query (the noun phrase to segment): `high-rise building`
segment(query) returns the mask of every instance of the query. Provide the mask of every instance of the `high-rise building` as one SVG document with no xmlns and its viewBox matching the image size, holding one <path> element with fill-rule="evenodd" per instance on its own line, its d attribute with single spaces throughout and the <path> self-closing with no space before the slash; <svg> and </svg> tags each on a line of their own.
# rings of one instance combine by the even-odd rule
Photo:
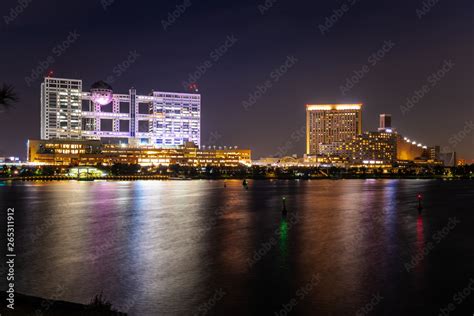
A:
<svg viewBox="0 0 474 316">
<path fill-rule="evenodd" d="M 82 81 L 73 79 L 51 78 L 47 77 L 42 85 L 41 92 L 41 139 L 72 139 L 101 140 L 108 143 L 122 143 L 138 145 L 161 147 L 171 147 L 182 146 L 189 141 L 200 147 L 200 110 L 201 96 L 197 94 L 166 92 L 153 92 L 149 95 L 138 95 L 133 87 L 127 94 L 115 94 L 110 85 L 102 81 L 94 83 L 89 92 L 82 92 Z"/>
<path fill-rule="evenodd" d="M 385 131 L 389 132 L 393 131 L 391 122 L 392 124 L 391 114 L 380 114 L 379 119 L 379 126 L 378 131 L 382 132 Z"/>
<path fill-rule="evenodd" d="M 81 104 L 82 80 L 55 78 L 45 78 L 45 82 L 41 84 L 41 139 L 81 139 Z"/>
<path fill-rule="evenodd" d="M 440 146 L 438 145 L 434 145 L 436 146 L 428 147 L 429 157 L 430 160 L 439 160 L 440 158 Z"/>
<path fill-rule="evenodd" d="M 308 104 L 306 107 L 306 155 L 323 155 L 321 148 L 327 149 L 336 147 L 334 143 L 340 143 L 351 139 L 361 133 L 362 121 L 362 104 Z"/>
</svg>

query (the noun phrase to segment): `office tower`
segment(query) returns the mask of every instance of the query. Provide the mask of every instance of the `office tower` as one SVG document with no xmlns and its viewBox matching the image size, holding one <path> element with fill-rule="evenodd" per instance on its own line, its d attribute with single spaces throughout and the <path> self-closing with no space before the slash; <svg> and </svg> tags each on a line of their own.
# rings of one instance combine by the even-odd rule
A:
<svg viewBox="0 0 474 316">
<path fill-rule="evenodd" d="M 41 138 L 46 140 L 49 139 L 81 139 L 81 104 L 82 80 L 55 78 L 51 78 L 47 77 L 41 85 Z"/>
<path fill-rule="evenodd" d="M 306 106 L 306 153 L 309 155 L 323 155 L 321 148 L 326 148 L 325 154 L 331 155 L 331 152 L 327 152 L 327 148 L 334 148 L 361 133 L 362 121 L 361 117 L 362 113 L 362 104 L 310 104 Z"/>
<path fill-rule="evenodd" d="M 41 139 L 72 139 L 101 140 L 107 143 L 120 143 L 136 146 L 175 147 L 184 145 L 189 141 L 200 147 L 200 112 L 201 98 L 199 94 L 164 92 L 153 92 L 148 95 L 139 95 L 133 87 L 125 94 L 116 94 L 108 83 L 100 81 L 93 84 L 89 92 L 82 92 L 82 81 L 78 80 L 55 78 L 45 78 L 41 91 Z"/>
</svg>

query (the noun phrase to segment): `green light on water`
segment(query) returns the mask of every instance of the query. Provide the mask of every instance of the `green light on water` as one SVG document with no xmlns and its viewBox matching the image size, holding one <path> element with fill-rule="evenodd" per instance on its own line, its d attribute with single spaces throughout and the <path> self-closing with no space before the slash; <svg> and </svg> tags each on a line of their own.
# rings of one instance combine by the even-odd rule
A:
<svg viewBox="0 0 474 316">
<path fill-rule="evenodd" d="M 288 228 L 286 219 L 282 219 L 281 223 L 280 224 L 280 240 L 285 240 L 286 242 L 287 238 Z"/>
<path fill-rule="evenodd" d="M 287 221 L 286 219 L 282 219 L 280 223 L 280 228 L 279 226 L 280 234 L 280 240 L 279 244 L 280 252 L 280 265 L 281 267 L 285 267 L 287 266 L 288 246 L 288 226 Z"/>
</svg>

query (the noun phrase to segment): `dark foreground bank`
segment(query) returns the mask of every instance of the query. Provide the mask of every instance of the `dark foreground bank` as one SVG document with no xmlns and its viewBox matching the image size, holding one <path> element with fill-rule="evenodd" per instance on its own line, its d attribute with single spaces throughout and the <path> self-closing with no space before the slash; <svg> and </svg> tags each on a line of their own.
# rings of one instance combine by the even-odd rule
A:
<svg viewBox="0 0 474 316">
<path fill-rule="evenodd" d="M 1 312 L 1 315 L 27 315 L 44 316 L 48 315 L 53 316 L 64 316 L 62 315 L 75 316 L 84 315 L 88 316 L 103 315 L 125 316 L 128 314 L 115 311 L 111 305 L 98 295 L 87 305 L 57 300 L 48 299 L 32 296 L 24 295 L 19 293 L 15 293 L 15 297 L 14 310 L 7 308 L 4 303 L 0 308 Z M 1 301 L 6 303 L 7 296 L 4 290 L 1 293 Z"/>
</svg>

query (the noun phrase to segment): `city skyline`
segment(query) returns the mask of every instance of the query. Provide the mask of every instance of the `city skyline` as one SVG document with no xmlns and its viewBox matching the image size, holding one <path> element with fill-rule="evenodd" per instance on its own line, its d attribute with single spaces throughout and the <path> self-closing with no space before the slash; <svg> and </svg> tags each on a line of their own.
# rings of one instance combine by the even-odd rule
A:
<svg viewBox="0 0 474 316">
<path fill-rule="evenodd" d="M 89 90 L 82 85 L 82 79 L 57 78 L 49 74 L 41 84 L 41 140 L 75 141 L 98 140 L 105 144 L 114 144 L 134 147 L 138 146 L 162 148 L 179 148 L 190 142 L 200 149 L 200 134 L 201 126 L 200 105 L 201 95 L 196 93 L 158 92 L 153 90 L 147 95 L 139 95 L 134 87 L 130 88 L 128 94 L 117 94 L 109 84 L 103 81 L 93 83 Z M 364 147 L 351 147 L 360 142 L 359 138 L 376 132 L 362 131 L 362 103 L 356 104 L 306 104 L 306 156 L 335 156 L 339 158 L 353 159 L 357 156 L 362 157 L 366 155 Z M 391 124 L 391 114 L 380 114 L 378 134 L 369 137 L 392 139 L 397 134 L 396 129 Z M 417 150 L 408 156 L 406 150 L 399 151 L 398 158 L 408 160 L 423 156 L 429 158 L 429 149 L 423 154 Z M 400 133 L 398 142 L 400 147 L 404 143 L 420 147 L 422 144 L 404 137 Z M 389 158 L 383 163 L 393 163 L 397 153 L 395 145 L 395 154 L 391 153 L 393 149 L 388 149 Z M 28 140 L 28 161 L 33 163 L 36 159 L 31 160 L 30 140 Z M 371 155 L 365 161 L 376 159 Z M 376 151 L 379 159 L 382 151 Z M 384 142 L 373 144 L 379 147 Z M 438 154 L 432 159 L 439 160 Z M 394 147 L 388 143 L 383 146 Z M 428 146 L 422 146 L 425 150 Z M 353 148 L 359 148 L 356 152 Z M 216 146 L 220 148 L 227 146 Z"/>
<path fill-rule="evenodd" d="M 139 9 L 117 2 L 72 7 L 79 13 L 73 18 L 63 4 L 52 2 L 42 5 L 32 3 L 12 20 L 2 25 L 2 31 L 12 44 L 9 50 L 0 53 L 5 61 L 15 55 L 23 57 L 2 65 L 2 73 L 9 74 L 1 81 L 13 85 L 21 98 L 14 108 L 2 113 L 0 128 L 0 149 L 3 155 L 25 156 L 25 141 L 30 138 L 39 138 L 39 85 L 44 75 L 53 70 L 54 76 L 84 78 L 85 88 L 100 79 L 110 82 L 116 91 L 126 91 L 132 86 L 139 88 L 138 94 L 158 88 L 167 91 L 186 92 L 197 88 L 202 96 L 202 144 L 235 145 L 252 149 L 257 157 L 280 153 L 283 146 L 286 154 L 303 154 L 305 150 L 304 131 L 304 103 L 364 103 L 364 117 L 362 130 L 375 130 L 379 113 L 391 113 L 399 130 L 424 143 L 453 148 L 461 159 L 473 160 L 472 93 L 469 87 L 473 64 L 468 44 L 472 34 L 468 14 L 471 4 L 466 0 L 454 9 L 441 2 L 419 17 L 417 13 L 422 3 L 395 5 L 390 10 L 373 1 L 357 3 L 334 22 L 327 22 L 339 8 L 338 4 L 307 4 L 292 9 L 291 4 L 280 2 L 268 7 L 248 2 L 235 4 L 233 13 L 219 5 L 192 4 L 171 23 L 168 14 L 175 12 L 177 3 L 145 5 Z M 56 3 L 55 28 L 48 28 L 41 40 L 34 40 L 26 31 L 52 23 L 44 18 Z M 129 14 L 133 16 L 144 15 L 144 29 L 122 19 Z M 168 43 L 164 50 L 157 44 L 144 45 L 143 36 L 148 36 Z M 82 19 L 86 12 L 95 21 L 93 28 Z M 392 15 L 394 10 L 406 21 L 397 25 Z M 16 3 L 8 2 L 3 5 L 7 16 Z M 279 21 L 284 12 L 291 12 L 284 27 Z M 368 16 L 365 24 L 357 23 L 360 13 Z M 133 38 L 127 42 L 119 41 L 123 34 L 130 34 Z M 90 50 L 94 49 L 94 58 L 84 58 Z M 254 32 L 240 23 L 244 19 Z M 37 53 L 33 55 L 24 53 L 32 49 Z M 424 35 L 437 33 L 436 39 Z M 432 24 L 440 19 L 446 23 Z M 284 146 L 290 140 L 291 147 Z M 8 136 L 14 130 L 14 137 Z"/>
<path fill-rule="evenodd" d="M 3 304 L 0 314 L 17 315 L 234 315 L 472 315 L 474 304 L 473 186 L 474 174 L 474 102 L 473 0 L 451 2 L 435 0 L 393 1 L 361 0 L 316 1 L 244 0 L 234 2 L 181 0 L 132 2 L 123 0 L 61 1 L 4 0 L 0 5 L 0 32 L 3 44 L 0 56 L 0 196 L 5 257 L 0 266 Z"/>
</svg>

